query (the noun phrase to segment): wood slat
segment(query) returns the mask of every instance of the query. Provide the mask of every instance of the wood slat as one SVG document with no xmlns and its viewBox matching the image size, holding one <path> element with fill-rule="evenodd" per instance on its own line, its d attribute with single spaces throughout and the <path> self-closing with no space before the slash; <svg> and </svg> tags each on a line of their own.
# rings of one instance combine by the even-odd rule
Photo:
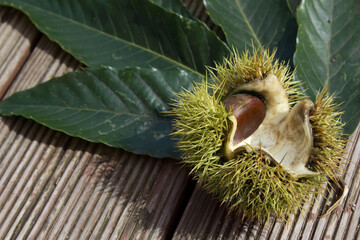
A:
<svg viewBox="0 0 360 240">
<path fill-rule="evenodd" d="M 0 70 L 0 99 L 1 99 L 9 85 L 24 62 L 29 55 L 32 49 L 40 35 L 40 33 L 28 19 L 26 16 L 10 8 L 0 7 L 0 63 L 1 61 Z"/>
</svg>

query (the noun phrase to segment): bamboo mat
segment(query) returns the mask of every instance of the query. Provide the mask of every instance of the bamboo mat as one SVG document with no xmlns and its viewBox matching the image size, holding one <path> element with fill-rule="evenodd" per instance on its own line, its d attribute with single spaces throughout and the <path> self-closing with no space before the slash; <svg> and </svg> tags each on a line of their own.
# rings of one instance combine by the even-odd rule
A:
<svg viewBox="0 0 360 240">
<path fill-rule="evenodd" d="M 359 127 L 352 136 L 348 148 L 348 157 L 352 162 L 348 167 L 345 179 L 351 189 L 344 205 L 325 218 L 319 218 L 334 199 L 334 193 L 330 193 L 328 199 L 314 197 L 314 204 L 305 206 L 311 211 L 290 216 L 290 221 L 285 225 L 279 222 L 271 221 L 264 225 L 240 221 L 240 218 L 227 213 L 214 197 L 201 190 L 188 175 L 188 170 L 172 159 L 159 159 L 131 154 L 125 151 L 91 143 L 53 131 L 32 121 L 17 117 L 0 117 L 0 239 L 355 239 L 360 238 L 358 233 L 360 213 L 359 187 L 360 177 L 358 165 L 360 158 Z M 36 29 L 26 16 L 10 8 L 0 7 L 0 98 L 6 97 L 15 92 L 29 88 L 37 84 L 81 67 L 79 63 L 40 33 Z M 209 21 L 201 5 L 186 0 L 190 10 L 197 16 L 201 16 L 202 20 Z"/>
</svg>

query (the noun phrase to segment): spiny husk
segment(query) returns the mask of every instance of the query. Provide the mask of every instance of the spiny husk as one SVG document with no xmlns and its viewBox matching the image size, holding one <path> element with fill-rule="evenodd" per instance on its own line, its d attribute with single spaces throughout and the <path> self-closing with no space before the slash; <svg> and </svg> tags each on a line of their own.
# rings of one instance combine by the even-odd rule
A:
<svg viewBox="0 0 360 240">
<path fill-rule="evenodd" d="M 310 194 L 321 192 L 321 177 L 309 179 L 292 179 L 285 169 L 273 162 L 271 158 L 265 155 L 260 151 L 255 151 L 252 153 L 243 152 L 235 158 L 227 161 L 223 164 L 212 165 L 211 173 L 204 185 L 207 190 L 217 195 L 223 204 L 227 205 L 228 209 L 236 213 L 245 219 L 252 220 L 254 219 L 260 222 L 268 220 L 272 215 L 285 222 L 288 215 L 294 213 L 297 208 L 302 208 L 302 204 L 307 201 Z"/>
<path fill-rule="evenodd" d="M 275 57 L 276 51 L 271 52 L 263 47 L 254 48 L 251 54 L 249 50 L 245 50 L 241 55 L 235 50 L 233 50 L 233 54 L 228 59 L 224 59 L 223 64 L 216 64 L 216 68 L 209 69 L 216 82 L 220 85 L 224 85 L 222 95 L 225 96 L 241 84 L 249 82 L 255 79 L 264 79 L 269 74 L 274 74 L 282 83 L 286 91 L 289 98 L 289 102 L 291 106 L 300 100 L 304 99 L 304 96 L 301 91 L 300 82 L 293 79 L 294 74 L 285 62 L 279 62 Z"/>
<path fill-rule="evenodd" d="M 219 95 L 222 86 L 204 82 L 195 85 L 193 91 L 185 90 L 178 94 L 178 99 L 172 112 L 175 117 L 174 127 L 175 129 L 174 135 L 179 139 L 178 149 L 183 153 L 183 160 L 192 167 L 192 174 L 207 176 L 210 167 L 214 164 L 218 163 L 223 156 L 221 151 L 226 135 L 229 130 L 229 126 L 227 118 L 231 113 L 226 111 Z"/>
<path fill-rule="evenodd" d="M 345 147 L 347 142 L 341 133 L 344 125 L 341 120 L 342 112 L 339 111 L 340 106 L 334 102 L 334 95 L 328 95 L 329 88 L 327 84 L 321 91 L 318 94 L 314 104 L 315 108 L 310 117 L 310 120 L 312 127 L 314 141 L 314 145 L 312 154 L 310 157 L 310 167 L 313 167 L 317 171 L 323 173 L 336 183 L 338 182 L 339 175 L 345 171 L 343 167 L 347 159 L 344 159 Z"/>
<path fill-rule="evenodd" d="M 174 136 L 178 141 L 178 148 L 183 154 L 183 162 L 192 169 L 191 173 L 210 193 L 215 193 L 223 204 L 227 205 L 229 210 L 237 213 L 247 219 L 263 222 L 268 220 L 272 216 L 284 220 L 307 200 L 311 194 L 320 193 L 321 182 L 327 181 L 324 175 L 335 181 L 338 176 L 338 168 L 343 151 L 344 142 L 341 138 L 341 130 L 340 115 L 336 111 L 336 106 L 332 102 L 332 96 L 326 96 L 326 92 L 321 92 L 315 102 L 315 109 L 311 116 L 314 135 L 314 149 L 307 167 L 325 174 L 318 177 L 294 179 L 278 164 L 260 150 L 255 150 L 251 153 L 241 152 L 232 159 L 226 160 L 223 154 L 223 147 L 230 129 L 230 124 L 228 118 L 232 113 L 226 110 L 222 102 L 227 95 L 240 84 L 248 82 L 255 78 L 262 79 L 269 74 L 275 74 L 283 84 L 292 105 L 303 98 L 298 82 L 292 81 L 293 73 L 289 71 L 288 66 L 275 60 L 275 52 L 270 53 L 260 47 L 252 52 L 245 51 L 241 56 L 236 52 L 221 65 L 217 65 L 211 73 L 213 78 L 194 85 L 193 90 L 184 90 L 177 95 L 171 114 L 175 117 L 174 126 Z"/>
</svg>

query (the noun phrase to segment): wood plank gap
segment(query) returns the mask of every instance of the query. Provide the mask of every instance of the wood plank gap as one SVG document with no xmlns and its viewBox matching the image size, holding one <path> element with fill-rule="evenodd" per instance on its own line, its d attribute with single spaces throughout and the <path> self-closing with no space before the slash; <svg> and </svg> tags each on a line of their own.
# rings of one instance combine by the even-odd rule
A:
<svg viewBox="0 0 360 240">
<path fill-rule="evenodd" d="M 169 229 L 168 227 L 167 232 L 165 235 L 165 240 L 173 238 L 176 230 L 184 214 L 186 208 L 189 203 L 191 196 L 192 195 L 194 191 L 196 186 L 196 182 L 192 180 L 191 179 L 189 175 L 188 176 L 188 180 L 186 181 L 186 185 L 183 192 L 179 197 L 180 199 L 178 204 L 175 208 L 174 215 L 173 214 L 172 219 L 170 222 Z M 189 171 L 190 170 L 185 169 L 187 175 Z M 181 183 L 179 180 L 179 184 Z"/>
</svg>

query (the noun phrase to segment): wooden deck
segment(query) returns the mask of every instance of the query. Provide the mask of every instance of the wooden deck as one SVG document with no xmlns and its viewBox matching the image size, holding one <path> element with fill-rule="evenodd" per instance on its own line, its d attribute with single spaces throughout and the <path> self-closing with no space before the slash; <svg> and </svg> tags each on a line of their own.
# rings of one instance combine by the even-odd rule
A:
<svg viewBox="0 0 360 240">
<path fill-rule="evenodd" d="M 319 218 L 335 197 L 331 193 L 328 199 L 316 198 L 314 205 L 305 206 L 310 209 L 310 213 L 297 214 L 285 225 L 274 220 L 262 226 L 256 223 L 242 222 L 235 215 L 227 215 L 226 211 L 213 197 L 199 188 L 188 175 L 188 169 L 182 167 L 173 159 L 159 159 L 131 154 L 122 150 L 110 148 L 100 144 L 94 144 L 53 131 L 34 122 L 20 117 L 0 117 L 0 239 L 192 239 L 359 239 L 360 199 L 359 200 L 360 178 L 358 164 L 360 157 L 359 127 L 352 136 L 348 148 L 348 157 L 352 162 L 348 165 L 345 179 L 350 189 L 349 194 L 344 204 L 327 217 Z M 79 63 L 40 33 L 24 15 L 10 8 L 0 7 L 0 99 L 4 97 L 80 67 Z"/>
</svg>

